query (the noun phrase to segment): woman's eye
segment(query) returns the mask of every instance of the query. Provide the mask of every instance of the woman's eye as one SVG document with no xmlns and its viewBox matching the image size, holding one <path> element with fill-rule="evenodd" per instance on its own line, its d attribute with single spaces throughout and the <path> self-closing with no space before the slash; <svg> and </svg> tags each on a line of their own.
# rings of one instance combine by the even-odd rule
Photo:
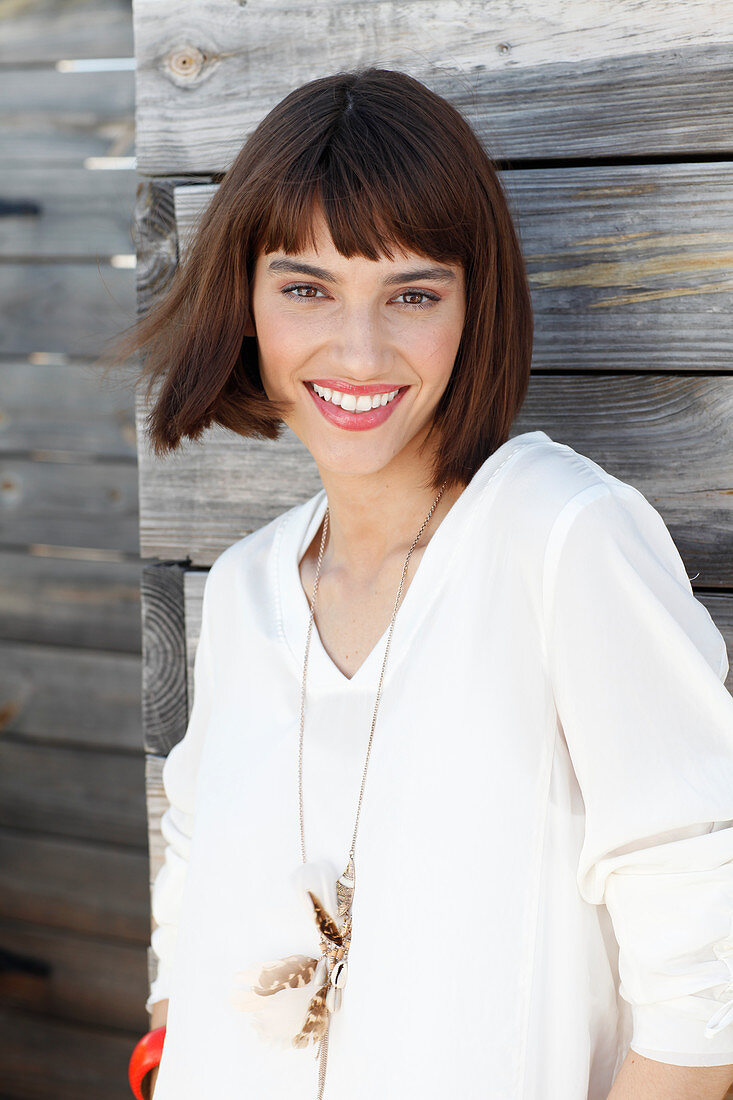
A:
<svg viewBox="0 0 733 1100">
<path fill-rule="evenodd" d="M 284 288 L 283 289 L 283 295 L 298 299 L 311 298 L 316 297 L 316 293 L 320 293 L 319 288 L 306 284 L 300 284 Z M 313 294 L 307 293 L 305 294 L 295 293 L 299 291 L 313 291 Z"/>
<path fill-rule="evenodd" d="M 431 303 L 439 301 L 438 296 L 424 291 L 410 290 L 401 293 L 398 297 L 412 299 L 403 303 L 403 304 L 417 308 L 430 308 Z M 415 298 L 428 299 L 421 302 L 414 302 Z"/>
</svg>

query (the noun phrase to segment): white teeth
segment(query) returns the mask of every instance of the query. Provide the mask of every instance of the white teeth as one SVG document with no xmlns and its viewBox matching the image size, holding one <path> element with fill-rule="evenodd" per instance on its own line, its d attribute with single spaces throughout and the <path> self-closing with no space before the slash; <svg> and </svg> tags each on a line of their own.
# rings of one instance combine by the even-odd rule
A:
<svg viewBox="0 0 733 1100">
<path fill-rule="evenodd" d="M 370 395 L 361 395 L 347 394 L 311 383 L 313 389 L 323 399 L 341 407 L 346 411 L 357 412 L 364 412 L 387 404 L 398 394 L 398 389 L 380 394 Z"/>
</svg>

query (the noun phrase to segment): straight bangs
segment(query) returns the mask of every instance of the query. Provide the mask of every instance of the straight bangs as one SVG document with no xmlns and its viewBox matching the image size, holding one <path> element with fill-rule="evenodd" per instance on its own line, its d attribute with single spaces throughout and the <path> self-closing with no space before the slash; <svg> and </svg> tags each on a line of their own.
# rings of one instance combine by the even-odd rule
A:
<svg viewBox="0 0 733 1100">
<path fill-rule="evenodd" d="M 369 126 L 357 117 L 345 115 L 336 131 L 324 138 L 322 148 L 292 162 L 285 178 L 274 180 L 263 196 L 263 222 L 253 242 L 253 259 L 262 251 L 269 253 L 279 250 L 293 254 L 315 249 L 314 225 L 316 211 L 322 211 L 336 250 L 347 258 L 358 255 L 376 262 L 383 256 L 392 261 L 395 250 L 412 251 L 438 261 L 468 264 L 472 251 L 461 230 L 475 222 L 466 209 L 468 196 L 460 192 L 431 143 L 408 131 L 399 134 L 400 156 L 394 155 L 398 135 L 379 118 L 380 125 Z"/>
</svg>

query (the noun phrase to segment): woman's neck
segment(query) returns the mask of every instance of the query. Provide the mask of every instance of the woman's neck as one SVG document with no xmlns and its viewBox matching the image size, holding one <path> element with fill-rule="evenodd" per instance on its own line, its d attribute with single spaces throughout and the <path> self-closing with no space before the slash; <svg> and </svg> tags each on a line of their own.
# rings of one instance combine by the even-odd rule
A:
<svg viewBox="0 0 733 1100">
<path fill-rule="evenodd" d="M 329 504 L 329 532 L 324 559 L 324 569 L 336 569 L 353 577 L 366 579 L 375 575 L 392 556 L 404 557 L 439 492 L 429 484 L 425 468 L 396 470 L 391 463 L 390 468 L 368 475 L 347 475 L 320 471 Z M 423 549 L 465 486 L 461 483 L 445 489 L 418 544 Z"/>
</svg>

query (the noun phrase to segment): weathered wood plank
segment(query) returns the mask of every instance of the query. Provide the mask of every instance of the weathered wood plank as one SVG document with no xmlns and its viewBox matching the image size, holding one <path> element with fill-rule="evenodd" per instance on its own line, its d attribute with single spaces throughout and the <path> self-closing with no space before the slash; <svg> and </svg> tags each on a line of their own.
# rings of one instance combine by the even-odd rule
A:
<svg viewBox="0 0 733 1100">
<path fill-rule="evenodd" d="M 733 565 L 731 511 L 733 504 L 733 380 L 728 377 L 565 375 L 534 375 L 524 407 L 515 422 L 512 435 L 540 428 L 558 442 L 565 442 L 639 488 L 661 512 L 677 540 L 690 573 L 698 573 L 700 587 L 730 586 Z M 141 554 L 146 557 L 190 559 L 191 564 L 210 565 L 225 547 L 321 489 L 315 465 L 305 448 L 289 429 L 277 443 L 242 440 L 215 426 L 200 445 L 186 445 L 175 455 L 155 459 L 142 441 L 140 447 L 141 491 Z"/>
<path fill-rule="evenodd" d="M 723 163 L 572 167 L 555 170 L 513 170 L 500 173 L 516 218 L 528 270 L 535 321 L 533 369 L 630 370 L 730 370 L 733 364 L 733 166 Z M 180 254 L 190 248 L 198 220 L 218 188 L 216 184 L 175 187 L 174 196 Z"/>
<path fill-rule="evenodd" d="M 146 844 L 145 812 L 144 763 L 142 756 L 7 740 L 0 741 L 0 825 L 48 835 L 144 848 Z"/>
<path fill-rule="evenodd" d="M 147 944 L 150 924 L 149 869 L 147 849 L 127 850 L 117 845 L 30 834 L 3 828 L 0 832 L 0 918 L 74 931 L 78 933 L 114 939 L 138 946 Z"/>
<path fill-rule="evenodd" d="M 18 68 L 2 67 L 0 71 L 0 146 L 3 150 L 3 168 L 14 166 L 26 169 L 34 165 L 65 167 L 81 167 L 85 158 L 92 156 L 134 156 L 134 74 L 129 71 L 65 73 L 43 68 Z"/>
<path fill-rule="evenodd" d="M 108 264 L 24 263 L 0 264 L 0 312 L 3 316 L 3 325 L 0 329 L 0 353 L 9 356 L 23 356 L 37 352 L 65 353 L 74 356 L 97 357 L 106 341 L 135 320 L 135 271 L 115 268 Z"/>
<path fill-rule="evenodd" d="M 140 946 L 120 943 L 108 938 L 90 937 L 67 931 L 0 919 L 0 942 L 7 963 L 0 972 L 0 1005 L 38 1011 L 70 1022 L 133 1030 L 140 1028 L 141 1035 L 146 1029 L 145 1000 L 147 996 L 146 953 Z"/>
<path fill-rule="evenodd" d="M 0 1007 L 0 1064 L 3 1068 L 2 1100 L 99 1100 L 128 1100 L 131 1094 L 127 1076 L 127 1066 L 136 1041 L 149 1024 L 146 1013 L 140 1025 L 128 1032 L 54 1020 L 39 1014 L 7 1007 Z"/>
<path fill-rule="evenodd" d="M 62 58 L 114 58 L 131 57 L 133 53 L 132 21 L 130 0 L 4 0 L 0 5 L 3 32 L 0 41 L 0 62 L 17 66 L 30 62 L 55 61 Z"/>
<path fill-rule="evenodd" d="M 6 641 L 140 653 L 141 647 L 140 595 L 140 562 L 93 561 L 0 550 L 0 638 Z"/>
<path fill-rule="evenodd" d="M 79 747 L 81 762 L 85 759 L 83 748 L 139 753 L 142 749 L 140 705 L 141 683 L 141 658 L 135 654 L 80 649 L 0 641 L 0 731 L 4 737 L 39 739 L 61 745 Z M 43 797 L 43 787 L 39 785 L 38 797 Z"/>
<path fill-rule="evenodd" d="M 200 198 L 201 187 L 207 188 L 211 184 L 192 184 L 189 177 L 173 177 L 169 179 L 140 179 L 135 210 L 135 235 L 137 246 L 137 302 L 139 315 L 146 313 L 157 296 L 165 290 L 175 271 L 179 259 L 178 242 L 177 211 L 182 203 L 186 209 L 192 208 L 188 218 L 189 231 L 202 205 Z M 189 190 L 195 193 L 188 197 Z"/>
<path fill-rule="evenodd" d="M 727 151 L 733 111 L 728 46 L 716 11 L 714 41 L 707 30 L 713 12 L 709 3 L 674 4 L 663 0 L 640 6 L 624 2 L 611 19 L 595 20 L 580 15 L 577 5 L 557 0 L 544 6 L 528 33 L 524 10 L 509 0 L 501 6 L 433 4 L 387 0 L 366 6 L 350 0 L 306 7 L 270 2 L 234 6 L 224 0 L 188 0 L 183 5 L 167 1 L 135 7 L 138 166 L 147 174 L 226 171 L 246 137 L 269 110 L 295 87 L 326 73 L 372 65 L 409 72 L 462 109 L 496 157 L 513 160 L 607 155 L 617 156 Z"/>
<path fill-rule="evenodd" d="M 151 565 L 143 568 L 141 585 L 143 644 L 143 723 L 145 751 L 165 755 L 184 733 L 187 719 L 186 668 L 185 653 L 183 587 L 184 569 L 176 564 L 168 565 Z"/>
<path fill-rule="evenodd" d="M 43 260 L 82 259 L 107 262 L 112 255 L 135 253 L 132 235 L 132 220 L 137 184 L 137 174 L 131 170 L 99 171 L 70 167 L 50 168 L 44 167 L 4 168 L 0 185 L 0 259 Z"/>
<path fill-rule="evenodd" d="M 16 548 L 30 544 L 108 549 L 134 555 L 138 553 L 137 522 L 137 470 L 129 461 L 82 462 L 78 461 L 58 462 L 6 457 L 0 459 L 0 506 L 3 510 L 0 528 L 0 546 Z"/>
<path fill-rule="evenodd" d="M 99 369 L 89 363 L 40 364 L 27 360 L 0 361 L 0 455 L 33 453 L 37 458 L 42 453 L 63 452 L 65 458 L 84 455 L 137 461 L 134 410 L 134 389 L 130 371 L 120 372 L 114 380 L 103 378 Z M 125 388 L 125 377 L 130 377 L 129 385 Z"/>
</svg>

